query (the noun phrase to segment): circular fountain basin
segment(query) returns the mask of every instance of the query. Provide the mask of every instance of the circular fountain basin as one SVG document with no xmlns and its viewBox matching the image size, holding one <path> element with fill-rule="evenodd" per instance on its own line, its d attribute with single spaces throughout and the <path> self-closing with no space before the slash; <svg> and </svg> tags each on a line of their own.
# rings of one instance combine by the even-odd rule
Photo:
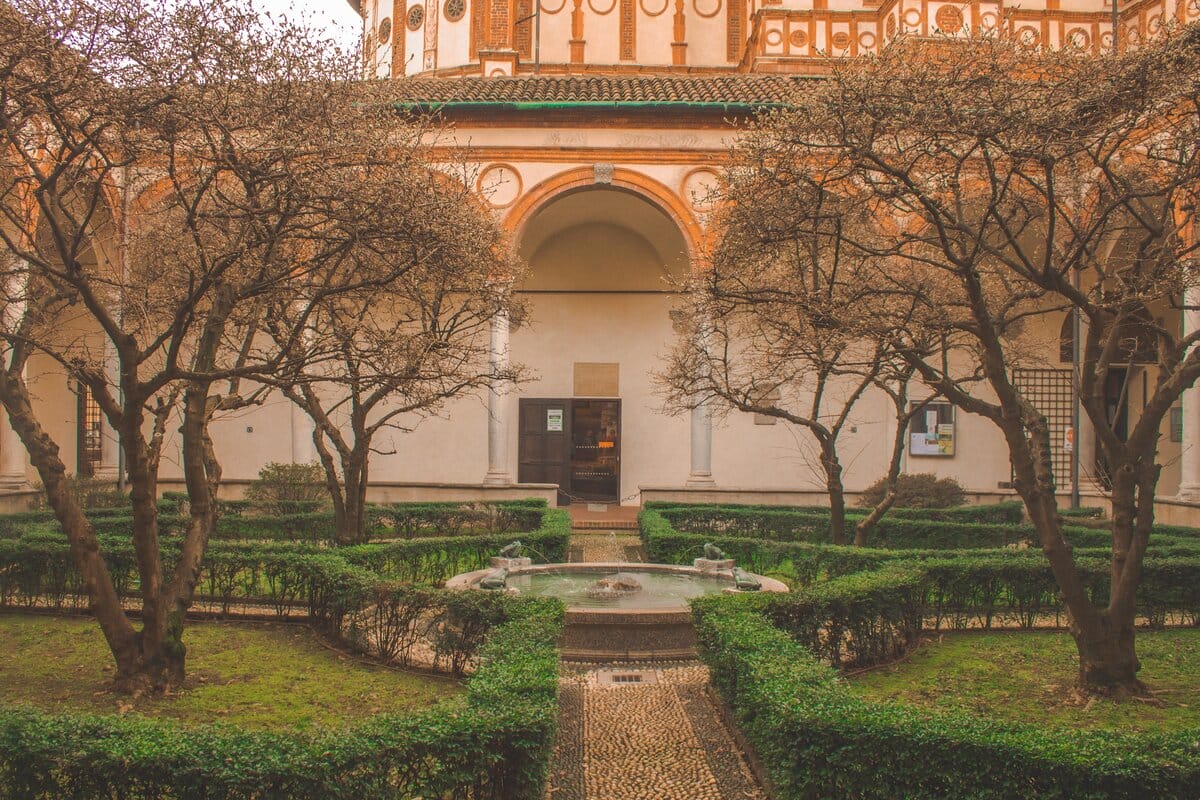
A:
<svg viewBox="0 0 1200 800">
<path fill-rule="evenodd" d="M 567 606 L 561 647 L 563 659 L 584 661 L 643 660 L 669 660 L 695 657 L 696 638 L 687 601 L 695 597 L 724 592 L 737 592 L 731 571 L 711 572 L 689 567 L 657 564 L 588 562 L 521 566 L 509 570 L 505 584 L 507 591 L 560 598 Z M 479 589 L 479 582 L 494 570 L 490 568 L 456 576 L 446 583 L 449 589 Z M 609 593 L 592 591 L 598 581 L 615 577 L 634 580 L 641 589 Z M 756 575 L 763 592 L 787 592 L 787 587 L 779 581 Z"/>
</svg>

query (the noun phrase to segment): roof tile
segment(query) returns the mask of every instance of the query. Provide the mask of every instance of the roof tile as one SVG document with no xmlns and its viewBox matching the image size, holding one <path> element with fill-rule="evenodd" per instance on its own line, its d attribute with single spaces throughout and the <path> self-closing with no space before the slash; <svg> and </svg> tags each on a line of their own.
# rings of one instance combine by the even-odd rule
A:
<svg viewBox="0 0 1200 800">
<path fill-rule="evenodd" d="M 421 104 L 462 103 L 594 102 L 603 103 L 716 103 L 758 105 L 783 101 L 795 85 L 797 78 L 774 75 L 737 74 L 714 76 L 615 76 L 411 78 L 394 80 L 396 102 Z"/>
</svg>

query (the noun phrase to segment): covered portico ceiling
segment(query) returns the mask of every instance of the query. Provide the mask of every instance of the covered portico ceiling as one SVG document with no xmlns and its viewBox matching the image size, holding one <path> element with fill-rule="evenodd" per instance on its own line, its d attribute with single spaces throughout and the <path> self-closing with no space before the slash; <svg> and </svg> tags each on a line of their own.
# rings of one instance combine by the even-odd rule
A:
<svg viewBox="0 0 1200 800">
<path fill-rule="evenodd" d="M 519 255 L 532 268 L 528 287 L 566 289 L 664 291 L 672 287 L 670 279 L 687 276 L 686 242 L 676 223 L 655 205 L 633 193 L 613 188 L 590 188 L 560 197 L 535 213 L 520 232 Z"/>
<path fill-rule="evenodd" d="M 596 188 L 576 192 L 551 202 L 532 216 L 521 233 L 520 256 L 529 262 L 548 238 L 562 231 L 585 224 L 597 223 L 624 228 L 645 240 L 656 252 L 663 265 L 673 272 L 686 264 L 686 246 L 682 235 L 674 221 L 655 205 L 629 192 L 608 188 Z"/>
</svg>

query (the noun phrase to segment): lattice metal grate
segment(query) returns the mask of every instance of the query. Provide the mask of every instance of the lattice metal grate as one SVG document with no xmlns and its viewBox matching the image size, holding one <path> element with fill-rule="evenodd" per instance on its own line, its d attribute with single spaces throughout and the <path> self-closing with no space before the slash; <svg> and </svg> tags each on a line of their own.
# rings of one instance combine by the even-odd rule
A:
<svg viewBox="0 0 1200 800">
<path fill-rule="evenodd" d="M 1014 369 L 1012 375 L 1014 384 L 1026 399 L 1045 415 L 1050 429 L 1052 448 L 1053 469 L 1056 486 L 1060 491 L 1071 486 L 1071 472 L 1072 458 L 1065 448 L 1067 432 L 1072 423 L 1075 398 L 1070 369 Z"/>
</svg>

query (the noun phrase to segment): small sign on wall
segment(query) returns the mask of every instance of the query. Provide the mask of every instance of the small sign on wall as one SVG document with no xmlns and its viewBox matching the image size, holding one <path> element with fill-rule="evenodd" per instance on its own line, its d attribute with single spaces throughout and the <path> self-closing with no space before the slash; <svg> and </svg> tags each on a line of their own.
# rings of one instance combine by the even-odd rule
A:
<svg viewBox="0 0 1200 800">
<path fill-rule="evenodd" d="M 924 409 L 924 413 L 919 413 L 913 417 L 910 424 L 909 441 L 909 454 L 916 456 L 953 456 L 955 452 L 955 438 L 954 409 L 951 404 L 943 402 L 932 402 Z"/>
<path fill-rule="evenodd" d="M 552 408 L 547 409 L 546 432 L 563 432 L 564 409 L 560 408 Z"/>
</svg>

